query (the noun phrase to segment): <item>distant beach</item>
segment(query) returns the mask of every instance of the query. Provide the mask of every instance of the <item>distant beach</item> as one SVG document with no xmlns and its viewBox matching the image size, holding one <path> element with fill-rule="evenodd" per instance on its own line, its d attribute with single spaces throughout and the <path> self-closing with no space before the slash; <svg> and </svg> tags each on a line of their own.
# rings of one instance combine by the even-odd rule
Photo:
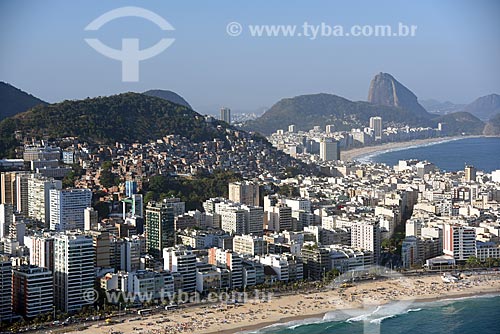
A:
<svg viewBox="0 0 500 334">
<path fill-rule="evenodd" d="M 461 136 L 445 137 L 422 139 L 400 142 L 393 142 L 380 145 L 368 146 L 341 151 L 341 160 L 346 161 L 353 161 L 376 153 L 380 153 L 393 150 L 400 149 L 404 149 L 426 145 L 433 144 L 443 143 L 451 141 L 470 138 L 484 137 L 479 135 L 474 136 Z"/>
</svg>

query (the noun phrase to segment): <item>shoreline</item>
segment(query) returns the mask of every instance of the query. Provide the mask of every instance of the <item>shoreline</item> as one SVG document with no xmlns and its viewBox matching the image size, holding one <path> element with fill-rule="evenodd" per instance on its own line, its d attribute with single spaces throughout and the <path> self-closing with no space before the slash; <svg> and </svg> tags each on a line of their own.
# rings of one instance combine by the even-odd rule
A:
<svg viewBox="0 0 500 334">
<path fill-rule="evenodd" d="M 372 155 L 381 154 L 385 151 L 393 150 L 398 149 L 407 149 L 411 147 L 416 146 L 431 144 L 439 144 L 457 140 L 465 139 L 478 138 L 489 137 L 484 135 L 472 135 L 468 136 L 461 136 L 443 137 L 420 139 L 408 141 L 399 142 L 395 142 L 385 143 L 380 145 L 366 146 L 358 148 L 354 148 L 346 151 L 341 151 L 341 161 L 352 161 L 357 160 L 362 157 Z"/>
<path fill-rule="evenodd" d="M 239 327 L 229 330 L 224 330 L 205 333 L 208 334 L 250 334 L 262 330 L 264 330 L 268 327 L 272 326 L 283 327 L 279 329 L 283 329 L 286 328 L 288 324 L 301 321 L 310 320 L 315 320 L 327 322 L 329 321 L 324 319 L 326 315 L 331 312 L 337 312 L 342 311 L 339 309 L 332 309 L 332 310 L 311 315 L 303 315 L 283 318 L 278 321 L 263 323 L 256 325 Z M 411 302 L 418 303 L 430 303 L 449 300 L 460 299 L 466 299 L 492 295 L 492 298 L 500 295 L 500 291 L 484 291 L 480 292 L 472 292 L 460 294 L 446 295 L 435 297 L 416 298 Z M 371 305 L 369 306 L 381 306 L 400 301 L 395 300 L 393 301 Z M 301 326 L 309 324 L 305 322 L 297 325 Z M 356 310 L 360 310 L 364 308 L 357 308 Z"/>
<path fill-rule="evenodd" d="M 300 325 L 307 322 L 324 321 L 325 315 L 331 312 L 344 312 L 347 317 L 352 317 L 350 311 L 359 313 L 364 307 L 371 307 L 400 302 L 408 303 L 431 302 L 445 299 L 466 298 L 480 295 L 500 293 L 500 272 L 486 274 L 476 274 L 465 278 L 458 283 L 443 283 L 439 274 L 408 276 L 401 275 L 395 277 L 361 281 L 345 286 L 332 286 L 328 289 L 304 291 L 278 296 L 267 299 L 249 297 L 246 302 L 236 305 L 228 305 L 222 302 L 216 304 L 195 306 L 171 312 L 164 312 L 146 317 L 132 319 L 106 326 L 102 323 L 95 324 L 85 329 L 72 333 L 107 334 L 111 331 L 126 333 L 133 332 L 145 334 L 179 334 L 183 333 L 212 334 L 226 334 L 254 332 L 270 326 L 285 325 L 289 323 Z"/>
</svg>

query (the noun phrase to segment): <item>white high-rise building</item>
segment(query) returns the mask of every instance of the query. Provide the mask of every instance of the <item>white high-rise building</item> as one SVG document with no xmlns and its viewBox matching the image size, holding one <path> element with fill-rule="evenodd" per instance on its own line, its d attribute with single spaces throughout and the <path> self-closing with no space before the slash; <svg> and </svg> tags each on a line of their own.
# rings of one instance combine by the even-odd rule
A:
<svg viewBox="0 0 500 334">
<path fill-rule="evenodd" d="M 233 239 L 233 251 L 239 254 L 245 254 L 253 256 L 257 255 L 261 256 L 267 253 L 267 243 L 262 236 L 246 235 L 236 235 Z"/>
<path fill-rule="evenodd" d="M 407 237 L 411 236 L 420 237 L 423 225 L 423 223 L 421 219 L 415 218 L 414 219 L 410 219 L 406 222 L 405 231 L 405 236 Z"/>
<path fill-rule="evenodd" d="M 330 138 L 322 138 L 320 142 L 320 159 L 323 161 L 329 161 L 340 160 L 340 153 L 339 142 Z"/>
<path fill-rule="evenodd" d="M 292 221 L 292 208 L 289 207 L 279 202 L 276 206 L 270 206 L 266 212 L 265 222 L 266 226 L 266 229 L 278 232 L 287 230 L 288 231 L 292 230 L 293 226 Z"/>
<path fill-rule="evenodd" d="M 53 272 L 54 268 L 54 240 L 53 236 L 47 233 L 42 235 L 25 236 L 24 241 L 26 247 L 28 247 L 30 255 L 30 264 L 35 265 L 39 267 L 43 267 L 47 268 Z"/>
<path fill-rule="evenodd" d="M 229 183 L 229 200 L 234 201 L 232 202 L 240 203 L 253 206 L 259 206 L 260 197 L 259 192 L 259 187 L 258 183 L 247 181 L 240 182 L 233 182 Z"/>
<path fill-rule="evenodd" d="M 169 271 L 173 273 L 180 273 L 183 279 L 182 290 L 185 292 L 194 292 L 196 288 L 196 256 L 190 251 L 184 249 L 168 248 L 163 249 L 164 269 Z"/>
<path fill-rule="evenodd" d="M 262 207 L 243 205 L 239 203 L 235 203 L 230 201 L 218 203 L 215 206 L 215 212 L 220 217 L 221 227 L 226 232 L 238 234 L 263 234 L 264 212 Z"/>
<path fill-rule="evenodd" d="M 62 182 L 58 180 L 51 179 L 36 175 L 28 180 L 28 213 L 29 217 L 39 220 L 47 224 L 50 220 L 50 190 L 55 189 L 62 189 Z"/>
<path fill-rule="evenodd" d="M 234 204 L 233 203 L 229 204 L 224 204 L 217 205 L 217 212 L 221 218 L 221 229 L 225 231 L 230 233 L 241 234 L 245 234 L 245 211 L 241 207 Z"/>
<path fill-rule="evenodd" d="M 84 215 L 85 209 L 91 206 L 92 193 L 90 189 L 68 189 L 62 190 L 52 189 L 50 192 L 50 229 L 57 231 L 65 231 L 71 229 L 77 229 L 84 230 Z"/>
<path fill-rule="evenodd" d="M 326 125 L 326 133 L 333 133 L 334 131 L 334 125 Z"/>
<path fill-rule="evenodd" d="M 444 254 L 453 256 L 456 261 L 465 261 L 471 256 L 475 256 L 476 252 L 476 236 L 475 229 L 472 227 L 458 225 L 446 224 L 445 223 L 443 233 L 443 250 Z"/>
<path fill-rule="evenodd" d="M 290 254 L 269 254 L 259 258 L 260 262 L 261 263 L 272 268 L 277 275 L 277 280 L 286 282 L 290 281 L 303 280 L 303 265 L 302 261 L 295 257 Z"/>
<path fill-rule="evenodd" d="M 54 276 L 55 304 L 58 309 L 64 312 L 68 312 L 79 311 L 83 306 L 92 304 L 92 301 L 83 296 L 93 295 L 88 292 L 94 288 L 94 281 L 95 277 L 94 268 L 94 257 L 95 257 L 92 237 L 73 232 L 57 233 L 54 238 Z"/>
<path fill-rule="evenodd" d="M 243 287 L 242 258 L 236 253 L 230 250 L 222 249 L 214 247 L 208 250 L 208 263 L 214 265 L 228 269 L 231 271 L 231 283 L 230 285 L 232 289 L 241 288 Z"/>
<path fill-rule="evenodd" d="M 311 202 L 309 199 L 303 198 L 284 198 L 284 203 L 288 206 L 294 211 L 298 211 L 302 210 L 306 212 L 311 212 Z"/>
<path fill-rule="evenodd" d="M 88 207 L 84 209 L 84 229 L 85 231 L 89 230 L 93 230 L 97 229 L 98 221 L 98 213 L 95 209 L 91 207 Z"/>
<path fill-rule="evenodd" d="M 382 138 L 382 118 L 380 117 L 371 117 L 370 120 L 370 127 L 373 131 L 375 141 L 376 140 L 381 140 Z"/>
<path fill-rule="evenodd" d="M 492 181 L 495 182 L 500 182 L 500 169 L 492 171 Z"/>
<path fill-rule="evenodd" d="M 182 215 L 186 212 L 185 207 L 185 202 L 183 202 L 179 199 L 181 198 L 165 198 L 167 199 L 163 199 L 162 203 L 164 203 L 168 206 L 171 206 L 173 209 L 173 215 L 176 216 Z"/>
<path fill-rule="evenodd" d="M 136 271 L 140 269 L 141 247 L 141 240 L 136 236 L 131 238 L 125 237 L 122 245 L 121 254 L 120 267 L 127 272 L 131 272 Z"/>
<path fill-rule="evenodd" d="M 370 251 L 373 255 L 373 263 L 378 264 L 380 259 L 381 243 L 381 233 L 380 226 L 378 222 L 371 222 L 364 221 L 360 222 L 357 222 L 351 225 L 351 246 L 356 249 L 365 250 Z"/>
</svg>

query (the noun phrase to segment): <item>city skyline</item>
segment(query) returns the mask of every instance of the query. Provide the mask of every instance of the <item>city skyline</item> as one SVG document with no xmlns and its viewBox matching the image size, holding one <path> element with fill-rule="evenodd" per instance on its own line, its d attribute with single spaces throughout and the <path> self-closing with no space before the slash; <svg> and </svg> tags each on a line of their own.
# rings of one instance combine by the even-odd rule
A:
<svg viewBox="0 0 500 334">
<path fill-rule="evenodd" d="M 137 0 L 70 2 L 62 0 L 7 0 L 0 3 L 0 330 L 4 333 L 175 334 L 210 334 L 251 332 L 344 334 L 379 333 L 496 333 L 500 302 L 500 96 L 500 3 L 493 0 L 425 0 L 418 2 L 347 0 L 216 2 Z"/>
</svg>

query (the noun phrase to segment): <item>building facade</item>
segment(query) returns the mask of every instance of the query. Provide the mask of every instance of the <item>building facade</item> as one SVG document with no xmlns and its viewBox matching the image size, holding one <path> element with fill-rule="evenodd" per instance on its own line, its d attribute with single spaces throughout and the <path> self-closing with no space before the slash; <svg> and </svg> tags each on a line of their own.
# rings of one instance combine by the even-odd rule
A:
<svg viewBox="0 0 500 334">
<path fill-rule="evenodd" d="M 72 229 L 77 229 L 84 230 L 84 223 L 85 209 L 91 206 L 92 192 L 90 189 L 67 189 L 63 190 L 53 189 L 50 192 L 50 229 L 56 231 L 64 231 Z"/>
<path fill-rule="evenodd" d="M 152 202 L 147 205 L 145 212 L 145 228 L 147 249 L 148 253 L 156 258 L 161 258 L 162 252 L 164 248 L 171 247 L 175 245 L 175 237 L 174 220 L 175 216 L 174 211 L 174 207 L 168 203 L 164 202 Z"/>
<path fill-rule="evenodd" d="M 49 313 L 53 311 L 53 276 L 51 271 L 46 268 L 30 265 L 28 266 L 22 266 L 13 270 L 13 285 L 12 294 L 13 310 L 15 313 L 27 318 L 33 318 L 41 314 Z"/>
<path fill-rule="evenodd" d="M 81 310 L 81 308 L 87 305 L 91 305 L 93 302 L 87 298 L 83 298 L 94 288 L 94 281 L 95 277 L 94 268 L 94 260 L 95 254 L 92 237 L 66 231 L 66 233 L 57 233 L 54 238 L 54 276 L 55 304 L 58 309 L 64 312 L 73 312 Z"/>
</svg>

